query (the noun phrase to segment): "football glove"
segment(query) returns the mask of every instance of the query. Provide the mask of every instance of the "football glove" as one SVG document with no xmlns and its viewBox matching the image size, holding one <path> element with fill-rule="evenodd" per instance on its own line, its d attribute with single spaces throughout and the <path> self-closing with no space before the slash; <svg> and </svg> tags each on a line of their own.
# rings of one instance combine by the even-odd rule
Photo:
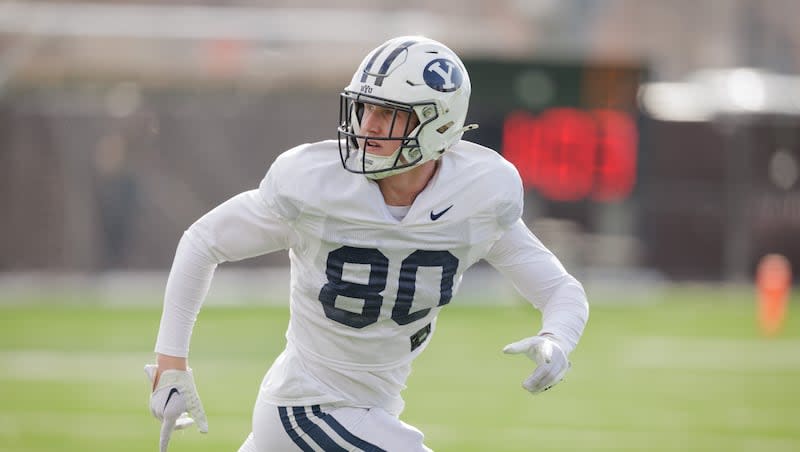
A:
<svg viewBox="0 0 800 452">
<path fill-rule="evenodd" d="M 173 430 L 186 428 L 195 423 L 201 433 L 208 433 L 208 422 L 200 399 L 194 384 L 192 370 L 178 370 L 170 369 L 160 373 L 159 380 L 150 397 L 150 408 L 153 415 L 162 422 L 160 437 L 160 452 L 166 452 L 169 441 Z M 148 364 L 144 369 L 151 383 L 153 382 L 157 371 L 157 365 Z"/>
<path fill-rule="evenodd" d="M 525 354 L 538 365 L 531 375 L 521 385 L 533 395 L 549 389 L 562 380 L 570 367 L 566 354 L 556 341 L 546 335 L 541 335 L 523 339 L 508 345 L 504 347 L 503 352 L 507 354 Z"/>
</svg>

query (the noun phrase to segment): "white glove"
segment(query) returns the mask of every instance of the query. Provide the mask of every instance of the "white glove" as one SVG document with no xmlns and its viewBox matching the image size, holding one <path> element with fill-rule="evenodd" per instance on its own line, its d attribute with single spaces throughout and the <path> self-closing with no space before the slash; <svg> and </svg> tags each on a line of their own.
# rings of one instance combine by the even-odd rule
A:
<svg viewBox="0 0 800 452">
<path fill-rule="evenodd" d="M 534 394 L 547 390 L 562 380 L 571 365 L 565 353 L 556 341 L 544 335 L 540 335 L 523 339 L 504 347 L 503 352 L 509 354 L 525 354 L 537 364 L 535 371 L 521 384 L 524 388 Z"/>
<path fill-rule="evenodd" d="M 208 433 L 208 422 L 201 402 L 195 386 L 191 370 L 184 371 L 180 370 L 166 370 L 160 373 L 158 384 L 154 389 L 150 398 L 150 408 L 153 415 L 162 422 L 160 437 L 160 452 L 166 452 L 173 429 L 182 429 L 196 423 L 200 432 Z M 148 364 L 144 369 L 151 383 L 153 382 L 157 369 L 156 365 Z"/>
</svg>

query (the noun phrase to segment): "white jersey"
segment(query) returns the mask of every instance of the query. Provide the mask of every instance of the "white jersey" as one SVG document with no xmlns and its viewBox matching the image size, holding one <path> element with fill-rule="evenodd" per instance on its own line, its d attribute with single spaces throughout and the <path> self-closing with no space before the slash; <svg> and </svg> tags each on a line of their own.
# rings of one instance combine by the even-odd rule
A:
<svg viewBox="0 0 800 452">
<path fill-rule="evenodd" d="M 387 208 L 377 184 L 363 176 L 345 171 L 337 158 L 338 145 L 334 140 L 297 147 L 281 156 L 274 163 L 260 187 L 260 193 L 270 209 L 290 223 L 295 233 L 291 251 L 291 319 L 286 339 L 300 356 L 324 369 L 331 368 L 360 377 L 356 381 L 362 386 L 362 374 L 386 375 L 386 388 L 368 388 L 368 403 L 376 403 L 375 396 L 396 405 L 411 362 L 427 346 L 439 310 L 451 300 L 466 269 L 483 257 L 491 246 L 520 216 L 522 209 L 522 187 L 515 169 L 495 152 L 465 141 L 442 157 L 437 173 L 416 199 L 404 218 L 398 221 Z M 278 382 L 267 379 L 266 389 L 275 386 L 278 398 L 285 381 L 283 376 Z M 326 386 L 332 386 L 326 375 L 319 375 Z M 272 399 L 277 404 L 290 401 Z M 336 382 L 346 385 L 354 382 Z"/>
<path fill-rule="evenodd" d="M 289 249 L 291 263 L 290 314 L 286 348 L 264 378 L 259 399 L 278 406 L 326 404 L 365 407 L 379 406 L 396 415 L 403 409 L 402 393 L 412 360 L 425 349 L 435 329 L 436 315 L 455 295 L 464 271 L 483 257 L 512 279 L 522 293 L 547 315 L 547 303 L 560 291 L 558 298 L 585 304 L 583 290 L 522 223 L 523 189 L 517 170 L 494 151 L 463 140 L 439 158 L 439 169 L 400 221 L 387 207 L 376 182 L 344 170 L 338 157 L 338 143 L 332 140 L 298 146 L 277 157 L 257 191 L 247 192 L 231 199 L 199 220 L 187 232 L 179 245 L 168 285 L 156 352 L 186 357 L 194 317 L 207 290 L 216 263 L 248 257 L 280 249 Z M 564 317 L 563 313 L 550 315 L 550 328 L 565 340 L 567 352 L 572 349 L 585 324 Z M 532 264 L 537 265 L 538 276 L 530 274 Z M 181 275 L 195 274 L 194 280 Z"/>
</svg>

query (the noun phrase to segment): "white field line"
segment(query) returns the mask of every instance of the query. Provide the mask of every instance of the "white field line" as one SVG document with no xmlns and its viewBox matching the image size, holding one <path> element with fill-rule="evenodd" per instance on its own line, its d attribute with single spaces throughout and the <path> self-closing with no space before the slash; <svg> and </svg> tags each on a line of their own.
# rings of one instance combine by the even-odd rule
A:
<svg viewBox="0 0 800 452">
<path fill-rule="evenodd" d="M 666 337 L 655 336 L 631 338 L 624 342 L 619 349 L 618 359 L 622 365 L 629 368 L 652 369 L 680 369 L 726 371 L 750 373 L 772 373 L 776 371 L 800 371 L 800 340 L 770 339 L 734 339 L 675 337 Z"/>
<path fill-rule="evenodd" d="M 145 364 L 154 362 L 155 353 L 143 352 L 78 352 L 43 350 L 0 350 L 0 379 L 9 379 L 35 381 L 107 382 L 112 381 L 116 384 L 127 384 L 132 382 L 143 383 L 147 381 L 143 368 Z M 203 358 L 201 366 L 205 371 L 204 375 L 214 374 L 223 369 L 227 372 L 247 372 L 258 376 L 259 381 L 269 362 L 266 358 L 262 362 L 257 358 L 250 362 L 243 362 L 235 358 Z"/>
<path fill-rule="evenodd" d="M 150 415 L 146 402 L 142 402 L 142 415 L 134 415 L 115 413 L 111 416 L 107 413 L 67 412 L 30 411 L 21 412 L 0 411 L 0 435 L 15 437 L 35 436 L 34 432 L 45 432 L 49 435 L 71 438 L 89 438 L 94 440 L 105 439 L 133 440 L 141 438 L 141 431 L 130 427 L 144 425 L 141 420 L 148 419 Z M 153 418 L 153 435 L 157 435 L 158 428 Z M 24 449 L 28 450 L 44 450 L 42 449 Z M 6 451 L 0 445 L 0 450 Z"/>
<path fill-rule="evenodd" d="M 74 380 L 97 382 L 112 379 L 116 382 L 127 381 L 147 381 L 143 369 L 146 363 L 153 362 L 154 353 L 122 353 L 62 352 L 46 350 L 26 350 L 24 351 L 0 351 L 0 378 L 53 381 Z"/>
<path fill-rule="evenodd" d="M 751 373 L 800 372 L 800 340 L 678 338 L 654 336 L 632 338 L 622 341 L 617 350 L 616 362 L 623 368 L 644 369 L 675 369 L 725 371 Z M 120 381 L 139 381 L 144 378 L 143 365 L 153 360 L 153 354 L 148 352 L 134 353 L 70 352 L 46 350 L 9 350 L 0 352 L 0 378 L 39 380 L 61 380 L 106 381 L 110 378 Z M 225 362 L 228 367 L 235 362 Z"/>
</svg>

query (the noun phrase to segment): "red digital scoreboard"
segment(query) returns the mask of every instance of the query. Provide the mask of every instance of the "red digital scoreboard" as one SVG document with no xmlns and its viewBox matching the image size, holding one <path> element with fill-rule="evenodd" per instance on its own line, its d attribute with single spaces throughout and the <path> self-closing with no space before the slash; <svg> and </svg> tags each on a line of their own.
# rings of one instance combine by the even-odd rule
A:
<svg viewBox="0 0 800 452">
<path fill-rule="evenodd" d="M 566 107 L 549 108 L 537 115 L 521 110 L 515 110 L 506 115 L 503 121 L 501 153 L 519 169 L 525 187 L 534 189 L 550 200 L 559 201 L 574 201 L 589 198 L 596 201 L 615 201 L 629 197 L 635 183 L 638 135 L 634 120 L 628 112 L 609 109 L 598 109 L 584 110 Z"/>
<path fill-rule="evenodd" d="M 636 95 L 644 73 L 643 67 L 637 65 L 484 61 L 466 60 L 474 88 L 469 117 L 481 126 L 475 140 L 500 151 L 519 171 L 526 189 L 552 202 L 573 202 L 577 201 L 614 202 L 629 198 L 636 186 L 639 141 Z"/>
</svg>

